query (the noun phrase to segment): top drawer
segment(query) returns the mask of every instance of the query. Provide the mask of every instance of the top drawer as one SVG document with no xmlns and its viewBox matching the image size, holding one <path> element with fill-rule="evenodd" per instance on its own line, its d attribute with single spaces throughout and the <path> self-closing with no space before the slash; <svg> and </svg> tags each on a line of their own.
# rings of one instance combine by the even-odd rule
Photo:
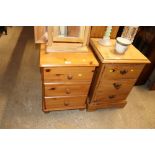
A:
<svg viewBox="0 0 155 155">
<path fill-rule="evenodd" d="M 144 66 L 144 64 L 107 64 L 106 63 L 105 68 L 103 72 L 103 78 L 112 79 L 136 79 L 140 74 Z"/>
<path fill-rule="evenodd" d="M 59 82 L 57 83 L 62 82 L 88 82 L 90 83 L 92 79 L 93 74 L 95 69 L 95 67 L 52 67 L 50 68 L 46 67 L 48 68 L 43 68 L 43 78 L 45 83 L 48 82 Z"/>
</svg>

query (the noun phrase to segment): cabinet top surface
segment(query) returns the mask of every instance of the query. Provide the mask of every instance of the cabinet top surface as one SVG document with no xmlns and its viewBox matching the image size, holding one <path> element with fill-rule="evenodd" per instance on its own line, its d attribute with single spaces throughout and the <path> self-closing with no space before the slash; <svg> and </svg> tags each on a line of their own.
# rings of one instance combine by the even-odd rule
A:
<svg viewBox="0 0 155 155">
<path fill-rule="evenodd" d="M 127 50 L 124 54 L 117 54 L 115 51 L 115 44 L 116 40 L 114 39 L 109 40 L 111 41 L 111 46 L 107 47 L 104 46 L 99 44 L 98 42 L 100 38 L 91 38 L 90 43 L 94 50 L 97 55 L 102 63 L 150 63 L 150 61 L 137 49 L 132 45 L 129 45 L 128 49 Z"/>
<path fill-rule="evenodd" d="M 46 53 L 46 46 L 45 44 L 41 44 L 40 47 L 40 67 L 46 67 L 63 66 L 97 66 L 99 65 L 92 51 L 88 48 L 88 51 L 82 52 L 56 52 Z"/>
</svg>

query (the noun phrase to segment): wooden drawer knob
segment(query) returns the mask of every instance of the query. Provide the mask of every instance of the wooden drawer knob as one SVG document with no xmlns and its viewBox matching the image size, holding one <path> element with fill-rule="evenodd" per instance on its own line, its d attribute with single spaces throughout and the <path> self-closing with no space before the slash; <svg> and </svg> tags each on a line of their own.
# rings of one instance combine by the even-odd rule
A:
<svg viewBox="0 0 155 155">
<path fill-rule="evenodd" d="M 66 94 L 70 94 L 71 92 L 69 88 L 66 89 Z"/>
<path fill-rule="evenodd" d="M 71 75 L 69 75 L 67 76 L 68 80 L 70 80 L 74 77 Z"/>
<path fill-rule="evenodd" d="M 70 104 L 65 102 L 64 101 L 64 106 L 68 106 Z"/>
<path fill-rule="evenodd" d="M 120 89 L 122 85 L 122 84 L 117 83 L 113 83 L 114 88 L 116 89 Z"/>
<path fill-rule="evenodd" d="M 109 99 L 112 99 L 116 97 L 115 95 L 111 95 L 110 94 Z"/>
<path fill-rule="evenodd" d="M 93 63 L 93 61 L 90 61 L 90 65 L 94 64 Z"/>
<path fill-rule="evenodd" d="M 116 71 L 114 70 L 116 69 L 110 69 L 109 72 L 111 72 L 111 73 Z"/>
<path fill-rule="evenodd" d="M 57 76 L 61 76 L 63 74 L 54 74 Z"/>
<path fill-rule="evenodd" d="M 44 70 L 47 72 L 48 72 L 52 71 L 49 69 Z"/>
<path fill-rule="evenodd" d="M 56 90 L 56 88 L 49 88 L 49 90 Z"/>
<path fill-rule="evenodd" d="M 123 75 L 127 73 L 129 71 L 125 70 L 121 70 L 120 73 L 121 74 Z"/>
</svg>

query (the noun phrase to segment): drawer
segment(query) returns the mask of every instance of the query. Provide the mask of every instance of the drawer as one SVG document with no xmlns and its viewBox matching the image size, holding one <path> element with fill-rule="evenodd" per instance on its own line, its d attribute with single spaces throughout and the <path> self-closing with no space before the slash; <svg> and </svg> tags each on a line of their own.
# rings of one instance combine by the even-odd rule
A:
<svg viewBox="0 0 155 155">
<path fill-rule="evenodd" d="M 101 94 L 103 95 L 100 94 L 96 95 L 95 99 L 93 99 L 93 102 L 106 103 L 104 102 L 110 103 L 117 102 L 123 100 L 125 100 L 127 98 L 128 94 L 126 93 L 127 94 L 124 93 L 120 94 L 111 93 L 107 94 Z"/>
<path fill-rule="evenodd" d="M 103 101 L 99 102 L 95 102 L 88 105 L 88 109 L 92 109 L 93 108 L 97 109 L 100 108 L 98 109 L 103 108 L 107 108 L 116 107 L 114 108 L 119 107 L 120 108 L 125 106 L 127 102 L 125 101 L 127 100 L 119 100 L 121 101 L 111 102 L 105 102 L 107 101 L 101 102 Z"/>
<path fill-rule="evenodd" d="M 128 79 L 132 78 L 136 79 L 140 74 L 144 66 L 143 64 L 107 64 L 106 63 L 105 68 L 103 72 L 102 78 L 105 79 L 103 78 L 112 79 Z"/>
<path fill-rule="evenodd" d="M 103 101 L 107 101 L 111 102 L 121 100 L 127 99 L 126 98 L 131 90 L 133 86 L 136 81 L 136 79 L 125 79 L 123 80 L 103 80 L 99 85 L 96 91 L 95 98 L 95 102 L 96 100 L 98 101 L 102 100 Z"/>
<path fill-rule="evenodd" d="M 95 68 L 96 67 L 53 67 L 49 68 L 44 68 L 43 70 L 44 80 L 45 84 L 47 82 L 83 82 L 85 81 L 90 83 L 92 79 Z"/>
<path fill-rule="evenodd" d="M 87 95 L 89 88 L 90 85 L 86 84 L 47 84 L 49 85 L 45 85 L 45 95 L 46 97 L 51 96 L 70 96 L 83 95 Z"/>
<path fill-rule="evenodd" d="M 100 82 L 98 87 L 97 90 L 97 94 L 113 93 L 119 94 L 124 93 L 129 93 L 136 81 L 136 79 L 126 79 L 114 80 L 110 80 L 104 79 L 104 80 Z"/>
<path fill-rule="evenodd" d="M 55 98 L 45 98 L 45 104 L 44 102 L 45 109 L 54 110 L 59 110 L 70 109 L 85 108 L 86 106 L 86 96 L 79 96 L 77 97 L 71 97 Z"/>
</svg>

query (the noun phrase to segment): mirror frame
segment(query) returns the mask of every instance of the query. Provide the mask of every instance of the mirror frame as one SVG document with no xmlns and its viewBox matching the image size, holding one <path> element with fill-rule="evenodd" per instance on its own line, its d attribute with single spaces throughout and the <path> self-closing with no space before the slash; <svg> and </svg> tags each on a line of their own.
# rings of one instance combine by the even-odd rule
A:
<svg viewBox="0 0 155 155">
<path fill-rule="evenodd" d="M 84 38 L 85 26 L 80 26 L 80 28 L 79 37 L 69 37 L 71 36 L 67 37 L 69 36 L 60 37 L 59 34 L 59 26 L 54 26 L 53 29 L 53 41 L 56 42 L 83 42 L 84 40 Z"/>
</svg>

